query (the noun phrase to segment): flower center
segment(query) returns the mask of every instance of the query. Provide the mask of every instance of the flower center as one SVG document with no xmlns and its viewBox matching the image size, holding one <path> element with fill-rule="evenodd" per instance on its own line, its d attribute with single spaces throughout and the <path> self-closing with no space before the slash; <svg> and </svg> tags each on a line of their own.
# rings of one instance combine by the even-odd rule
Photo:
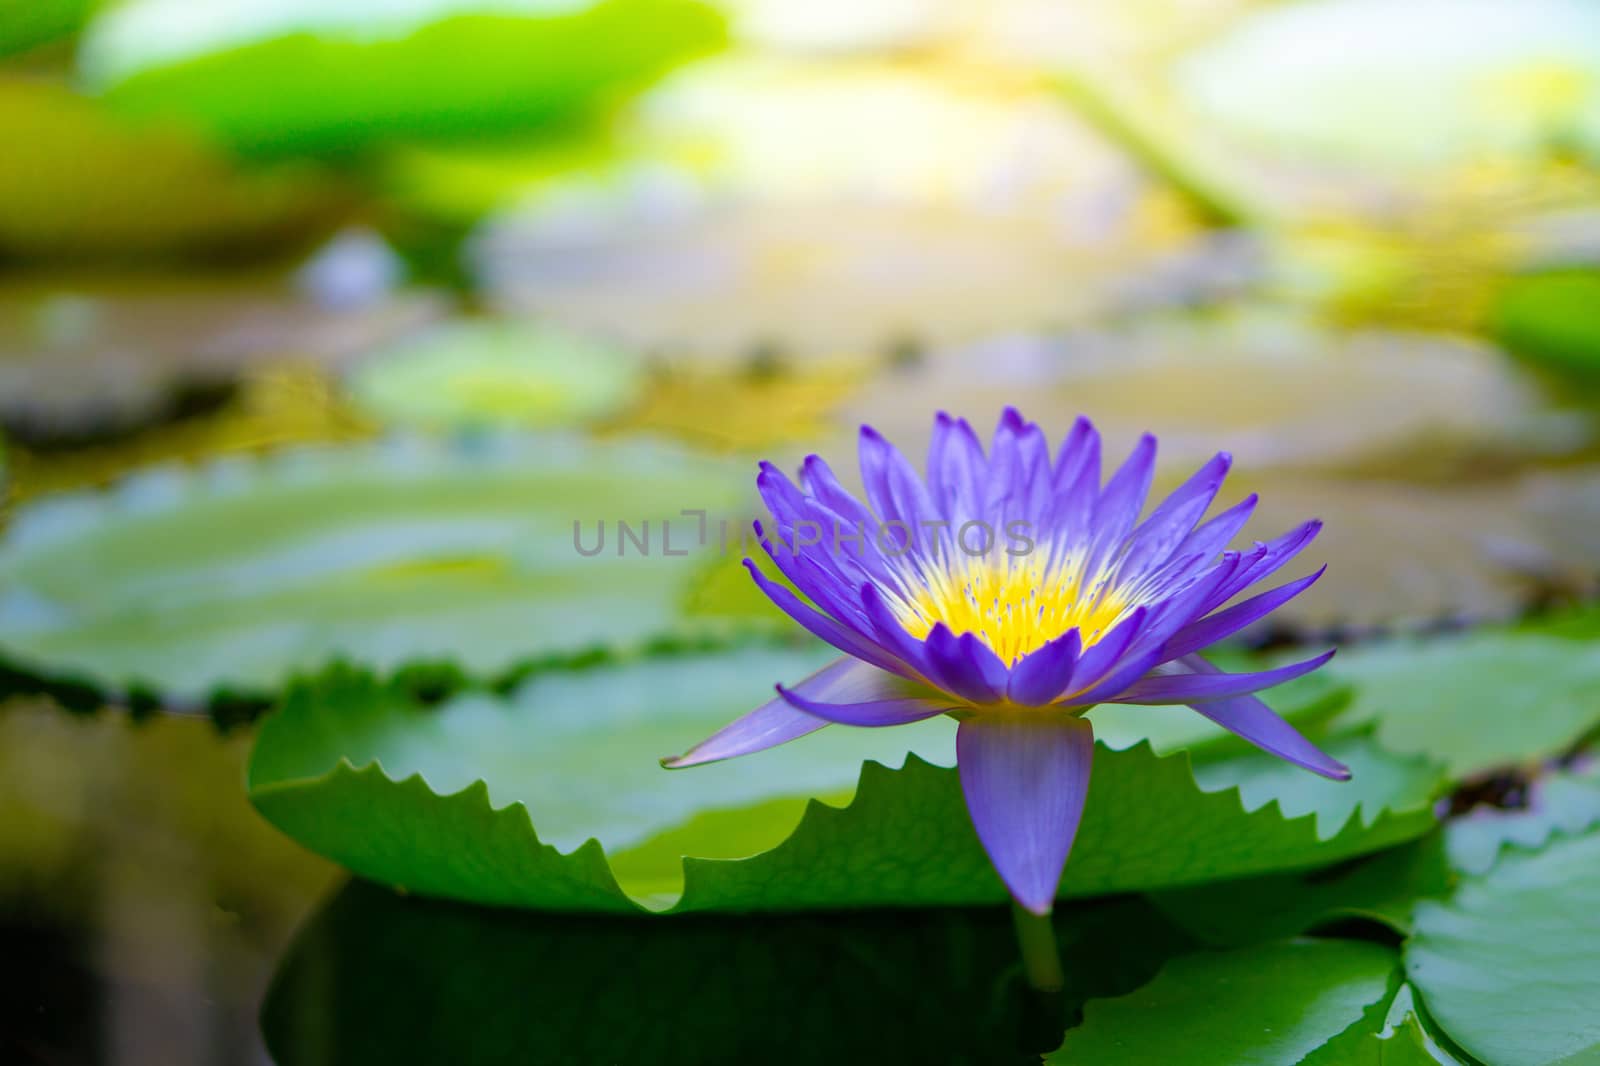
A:
<svg viewBox="0 0 1600 1066">
<path fill-rule="evenodd" d="M 1114 589 L 1086 582 L 1075 565 L 1039 561 L 1032 557 L 986 557 L 959 559 L 953 568 L 923 571 L 919 591 L 896 607 L 898 619 L 911 636 L 921 639 L 941 620 L 956 634 L 975 633 L 1009 666 L 1076 626 L 1085 648 L 1103 637 L 1131 605 Z"/>
</svg>

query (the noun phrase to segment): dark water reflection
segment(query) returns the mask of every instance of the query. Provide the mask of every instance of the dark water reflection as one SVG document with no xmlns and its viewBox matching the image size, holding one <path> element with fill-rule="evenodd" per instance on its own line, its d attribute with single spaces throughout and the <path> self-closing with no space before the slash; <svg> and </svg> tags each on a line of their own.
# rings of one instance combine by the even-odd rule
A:
<svg viewBox="0 0 1600 1066">
<path fill-rule="evenodd" d="M 1141 901 L 1117 899 L 1074 908 L 1057 920 L 1071 977 L 1062 1001 L 1041 1001 L 1022 984 L 1008 911 L 995 909 L 705 918 L 610 918 L 503 911 L 403 897 L 373 884 L 352 881 L 311 920 L 281 964 L 261 1014 L 267 1046 L 280 1066 L 545 1063 L 1025 1063 L 1058 1044 L 1063 1027 L 1090 994 L 1116 994 L 1142 982 L 1183 939 Z"/>
<path fill-rule="evenodd" d="M 295 931 L 339 880 L 338 870 L 284 838 L 250 808 L 241 783 L 250 737 L 245 730 L 223 737 L 204 720 L 161 717 L 137 724 L 119 711 L 80 717 L 41 703 L 15 703 L 0 709 L 0 1064 L 7 1066 L 261 1066 L 269 1062 L 256 1022 L 262 990 Z"/>
<path fill-rule="evenodd" d="M 286 839 L 251 810 L 240 787 L 250 731 L 222 736 L 205 720 L 157 717 L 139 724 L 117 711 L 77 717 L 45 704 L 14 704 L 0 711 L 0 1066 L 357 1066 L 367 1064 L 854 1062 L 979 1063 L 1036 1062 L 1088 997 L 1129 991 L 1189 942 L 1139 899 L 1075 904 L 1057 919 L 1070 985 L 1061 1001 L 1039 1002 L 1022 985 L 1009 914 L 999 909 L 694 918 L 611 918 L 492 910 L 399 896 L 371 883 L 341 883 L 337 870 Z"/>
</svg>

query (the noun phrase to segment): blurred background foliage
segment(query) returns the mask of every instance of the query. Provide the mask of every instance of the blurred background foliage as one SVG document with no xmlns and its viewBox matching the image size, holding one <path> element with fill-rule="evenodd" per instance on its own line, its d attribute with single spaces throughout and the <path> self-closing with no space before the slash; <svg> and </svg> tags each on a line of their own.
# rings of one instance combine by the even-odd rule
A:
<svg viewBox="0 0 1600 1066">
<path fill-rule="evenodd" d="M 244 737 L 216 741 L 198 719 L 60 718 L 43 704 L 203 710 L 235 723 L 267 703 L 286 672 L 352 654 L 387 669 L 419 659 L 506 683 L 552 656 L 596 656 L 765 618 L 730 561 L 663 574 L 638 613 L 617 592 L 557 640 L 519 639 L 513 594 L 562 578 L 517 540 L 628 496 L 632 437 L 660 439 L 664 485 L 716 484 L 684 506 L 741 490 L 755 455 L 842 454 L 860 420 L 917 449 L 935 407 L 987 420 L 1012 401 L 1056 433 L 1079 411 L 1095 416 L 1116 448 L 1146 428 L 1161 435 L 1166 479 L 1220 446 L 1238 455 L 1237 493 L 1260 490 L 1264 528 L 1320 513 L 1332 574 L 1262 641 L 1459 627 L 1591 598 L 1600 578 L 1600 9 L 1582 0 L 881 0 L 405 0 L 0 0 L 0 425 L 6 534 L 0 545 L 0 679 L 15 698 L 0 722 L 0 882 L 16 946 L 54 944 L 85 963 L 46 975 L 69 989 L 116 987 L 84 1047 L 156 1046 L 172 1061 L 250 1061 L 249 989 L 328 870 L 251 818 L 238 787 Z M 562 433 L 558 457 L 590 493 L 556 497 L 503 471 L 522 431 Z M 172 1023 L 198 988 L 218 989 L 212 1029 Z M 567 934 L 531 923 L 515 934 L 534 946 Z M 557 606 L 581 614 L 582 587 L 564 588 Z M 324 472 L 320 490 L 297 481 L 296 462 Z M 156 956 L 207 961 L 156 973 Z"/>
</svg>

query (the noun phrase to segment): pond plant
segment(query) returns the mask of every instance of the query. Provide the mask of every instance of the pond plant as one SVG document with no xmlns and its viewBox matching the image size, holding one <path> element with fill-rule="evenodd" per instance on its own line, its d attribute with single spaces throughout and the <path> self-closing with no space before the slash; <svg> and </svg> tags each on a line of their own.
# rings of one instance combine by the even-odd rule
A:
<svg viewBox="0 0 1600 1066">
<path fill-rule="evenodd" d="M 757 482 L 774 524 L 755 528 L 768 557 L 814 607 L 746 561 L 757 584 L 791 619 L 846 654 L 727 727 L 666 766 L 679 768 L 761 751 L 836 724 L 864 727 L 904 725 L 947 713 L 958 720 L 957 761 L 964 798 L 978 837 L 1018 908 L 1018 929 L 1033 982 L 1058 988 L 1062 979 L 1048 918 L 1088 795 L 1095 732 L 1083 713 L 1102 703 L 1185 705 L 1267 752 L 1327 778 L 1346 781 L 1351 771 L 1310 742 L 1252 694 L 1308 674 L 1334 653 L 1256 672 L 1223 673 L 1198 656 L 1199 651 L 1259 620 L 1318 580 L 1322 570 L 1225 606 L 1295 558 L 1321 529 L 1315 519 L 1244 551 L 1227 549 L 1255 508 L 1255 495 L 1202 523 L 1226 477 L 1232 457 L 1220 452 L 1140 521 L 1153 479 L 1157 441 L 1147 433 L 1109 479 L 1101 480 L 1101 438 L 1088 418 L 1078 418 L 1053 459 L 1044 432 L 1008 406 L 987 453 L 967 420 L 938 414 L 924 480 L 903 454 L 868 425 L 860 430 L 860 461 L 866 504 L 847 491 L 821 457 L 806 458 L 798 487 L 773 464 L 763 463 Z"/>
</svg>

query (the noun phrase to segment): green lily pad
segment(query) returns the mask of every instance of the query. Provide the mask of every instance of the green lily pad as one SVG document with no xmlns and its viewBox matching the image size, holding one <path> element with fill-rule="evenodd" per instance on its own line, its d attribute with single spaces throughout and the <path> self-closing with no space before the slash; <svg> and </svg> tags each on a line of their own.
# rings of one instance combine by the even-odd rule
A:
<svg viewBox="0 0 1600 1066">
<path fill-rule="evenodd" d="M 1347 765 L 1362 784 L 1357 788 L 1306 773 L 1287 761 L 1249 747 L 1246 754 L 1224 759 L 1208 759 L 1196 752 L 1195 776 L 1202 789 L 1237 787 L 1246 806 L 1253 808 L 1276 798 L 1286 818 L 1315 814 L 1321 833 L 1331 835 L 1358 813 L 1369 824 L 1380 816 L 1385 807 L 1414 808 L 1426 806 L 1438 795 L 1447 780 L 1439 765 L 1421 757 L 1398 757 L 1375 744 L 1369 736 L 1341 737 L 1321 745 L 1332 756 Z"/>
<path fill-rule="evenodd" d="M 1221 953 L 1185 955 L 1171 961 L 1151 983 L 1119 999 L 1089 1002 L 1082 1025 L 1067 1032 L 1063 1045 L 1044 1059 L 1051 1066 L 1110 1063 L 1120 1066 L 1162 1066 L 1195 1060 L 1196 1049 L 1204 1049 L 1205 1060 L 1239 1066 L 1281 1066 L 1286 1063 L 1317 1062 L 1314 1053 L 1349 1029 L 1362 1025 L 1369 1011 L 1384 1009 L 1397 983 L 1397 956 L 1392 948 L 1367 942 L 1334 940 L 1296 940 Z"/>
<path fill-rule="evenodd" d="M 52 498 L 21 508 L 0 545 L 0 649 L 13 666 L 32 674 L 78 680 L 115 693 L 144 689 L 174 704 L 201 701 L 220 689 L 269 697 L 292 675 L 343 657 L 387 672 L 418 661 L 446 663 L 477 677 L 501 676 L 529 662 L 725 634 L 727 622 L 686 617 L 681 601 L 714 550 L 694 546 L 698 522 L 683 509 L 742 515 L 748 477 L 739 466 L 642 441 L 585 444 L 570 440 L 499 437 L 452 445 L 414 440 L 289 452 L 256 460 L 230 457 L 198 470 L 159 468 L 131 478 L 112 492 Z M 575 524 L 588 551 L 603 520 L 606 550 L 584 557 L 574 543 Z M 621 545 L 618 522 L 628 522 L 635 539 Z M 648 520 L 648 551 L 637 543 Z"/>
<path fill-rule="evenodd" d="M 1600 376 L 1600 318 L 1593 309 L 1600 305 L 1600 271 L 1573 269 L 1527 275 L 1509 280 L 1500 292 L 1493 311 L 1493 329 L 1504 346 L 1530 363 L 1591 381 Z"/>
<path fill-rule="evenodd" d="M 276 1063 L 353 1066 L 419 1062 L 474 1066 L 523 1066 L 530 1062 L 623 1063 L 694 1066 L 723 1062 L 810 1066 L 823 1062 L 915 1062 L 994 1066 L 1037 1066 L 1040 1052 L 1058 1042 L 1064 1021 L 1052 1010 L 1031 1019 L 1010 917 L 1001 907 L 731 918 L 686 916 L 669 921 L 512 911 L 419 900 L 359 880 L 344 888 L 309 921 L 278 966 L 262 1010 L 263 1035 Z M 1147 981 L 1163 960 L 1190 944 L 1137 899 L 1124 899 L 1062 907 L 1054 918 L 1067 984 L 1061 1010 L 1073 1010 L 1088 996 L 1118 995 Z"/>
<path fill-rule="evenodd" d="M 1402 935 L 1411 931 L 1414 907 L 1419 900 L 1446 896 L 1456 882 L 1441 834 L 1432 834 L 1421 840 L 1359 858 L 1333 871 L 1277 874 L 1158 892 L 1150 898 L 1168 917 L 1201 940 L 1221 946 L 1240 946 L 1288 937 L 1351 918 L 1374 922 Z"/>
<path fill-rule="evenodd" d="M 355 405 L 380 423 L 435 428 L 481 428 L 486 426 L 565 427 L 594 421 L 613 414 L 637 398 L 644 382 L 641 362 L 623 349 L 560 330 L 529 323 L 464 321 L 439 327 L 400 346 L 376 352 L 354 371 L 349 386 Z"/>
<path fill-rule="evenodd" d="M 1446 765 L 1458 778 L 1501 766 L 1549 757 L 1566 749 L 1600 722 L 1600 647 L 1593 642 L 1513 629 L 1488 629 L 1422 640 L 1404 639 L 1355 647 L 1329 665 L 1329 678 L 1349 683 L 1355 691 L 1349 707 L 1335 718 L 1328 728 L 1346 728 L 1373 722 L 1378 743 L 1393 751 L 1423 754 Z"/>
<path fill-rule="evenodd" d="M 425 894 L 493 904 L 628 912 L 643 907 L 689 911 L 1003 902 L 1005 894 L 972 832 L 953 770 L 953 724 L 945 717 L 892 731 L 834 728 L 766 753 L 687 771 L 661 771 L 655 758 L 681 751 L 770 696 L 772 682 L 800 677 L 822 660 L 816 654 L 751 650 L 651 660 L 577 673 L 541 672 L 509 698 L 469 692 L 439 707 L 422 707 L 401 688 L 343 672 L 292 689 L 282 709 L 263 725 L 248 781 L 252 799 L 266 817 L 308 847 L 368 877 Z M 1206 793 L 1197 786 L 1186 755 L 1157 758 L 1146 745 L 1119 752 L 1099 748 L 1085 816 L 1063 883 L 1064 895 L 1087 896 L 1330 863 L 1423 834 L 1435 821 L 1410 784 L 1374 774 L 1373 791 L 1358 783 L 1364 813 L 1338 826 L 1311 813 L 1286 819 L 1278 803 L 1306 806 L 1299 781 L 1253 792 L 1250 806 L 1230 787 Z"/>
<path fill-rule="evenodd" d="M 1380 1019 L 1369 1011 L 1363 1024 L 1348 1030 L 1302 1061 L 1299 1066 L 1462 1066 L 1461 1060 L 1444 1048 L 1419 1013 L 1412 988 L 1403 984 L 1388 1005 L 1386 1015 Z"/>
<path fill-rule="evenodd" d="M 1593 874 L 1600 865 L 1600 832 L 1555 839 L 1537 852 L 1508 852 L 1486 875 L 1466 879 L 1448 902 L 1420 904 L 1416 916 L 1416 932 L 1405 948 L 1406 970 L 1433 1018 L 1458 1046 L 1484 1061 L 1510 1066 L 1595 1062 L 1600 1055 L 1600 972 L 1594 961 L 1600 954 L 1600 882 Z"/>
<path fill-rule="evenodd" d="M 1600 771 L 1592 767 L 1585 771 L 1554 773 L 1534 781 L 1526 810 L 1478 809 L 1448 821 L 1442 831 L 1392 849 L 1359 858 L 1334 871 L 1279 874 L 1154 893 L 1151 900 L 1171 919 L 1205 942 L 1234 947 L 1289 936 L 1346 919 L 1371 920 L 1403 936 L 1413 932 L 1415 911 L 1421 901 L 1447 897 L 1464 875 L 1481 875 L 1492 867 L 1504 847 L 1541 848 L 1554 834 L 1574 836 L 1600 825 Z"/>
<path fill-rule="evenodd" d="M 432 0 L 400 6 L 364 0 L 280 3 L 263 0 L 230 4 L 201 19 L 184 0 L 135 0 L 97 18 L 83 40 L 80 62 L 86 79 L 114 105 L 132 113 L 177 116 L 200 124 L 239 149 L 250 153 L 346 152 L 378 142 L 410 138 L 461 138 L 526 129 L 565 120 L 657 75 L 678 61 L 721 44 L 725 32 L 720 14 L 693 0 Z"/>
<path fill-rule="evenodd" d="M 1527 850 L 1541 848 L 1554 835 L 1577 836 L 1600 824 L 1600 764 L 1591 763 L 1586 769 L 1550 774 L 1531 783 L 1527 808 L 1516 810 L 1480 809 L 1449 822 L 1446 835 L 1450 865 L 1463 873 L 1480 875 L 1492 868 L 1503 849 L 1512 846 Z"/>
<path fill-rule="evenodd" d="M 130 119 L 109 112 L 102 103 L 43 80 L 0 78 L 0 144 L 27 145 L 27 150 L 0 153 L 0 255 L 38 260 L 164 256 L 228 256 L 236 259 L 249 250 L 269 251 L 300 243 L 334 224 L 349 206 L 349 192 L 323 170 L 303 164 L 286 164 L 249 172 L 238 169 L 220 149 L 180 123 Z"/>
<path fill-rule="evenodd" d="M 1321 0 L 1264 10 L 1189 57 L 1178 68 L 1177 90 L 1200 114 L 1248 142 L 1272 151 L 1360 165 L 1427 166 L 1493 156 L 1530 155 L 1577 146 L 1600 151 L 1600 28 L 1600 12 L 1583 0 L 1533 0 L 1511 8 L 1490 0 L 1426 0 L 1398 5 L 1378 0 Z"/>
</svg>

